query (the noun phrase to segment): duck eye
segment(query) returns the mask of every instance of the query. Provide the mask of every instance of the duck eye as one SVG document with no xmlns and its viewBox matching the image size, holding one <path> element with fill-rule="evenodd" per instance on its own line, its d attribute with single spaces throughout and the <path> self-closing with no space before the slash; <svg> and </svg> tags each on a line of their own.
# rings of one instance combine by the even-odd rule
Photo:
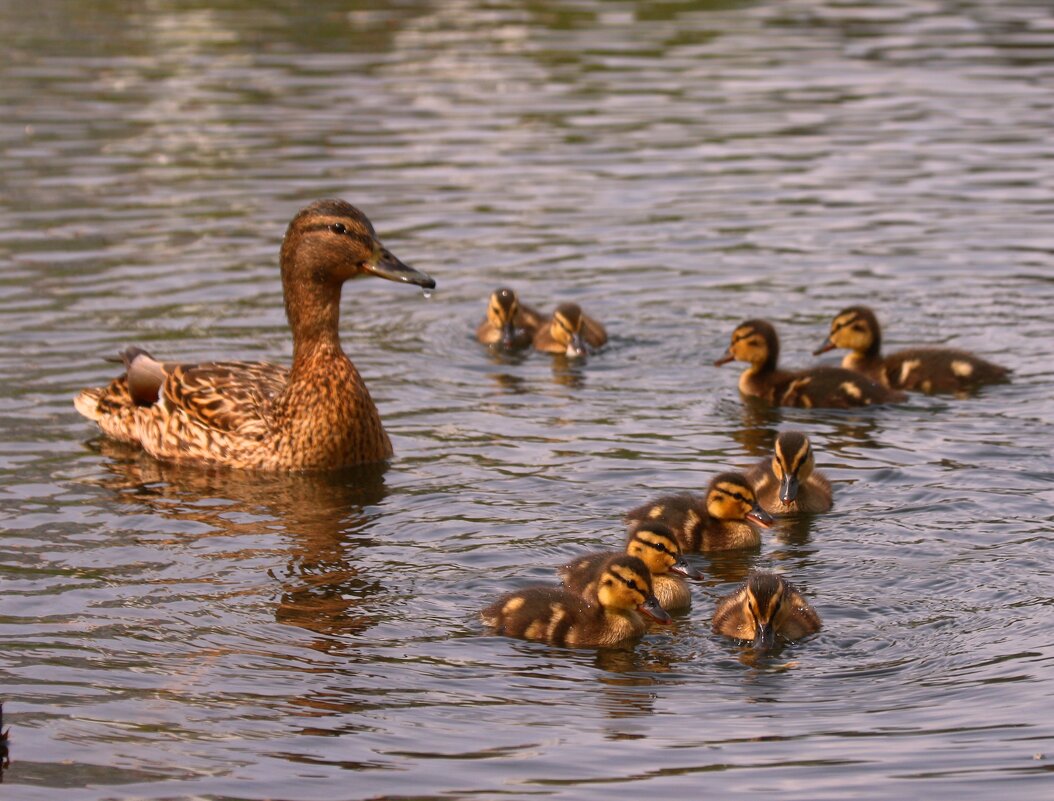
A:
<svg viewBox="0 0 1054 801">
<path fill-rule="evenodd" d="M 335 223 L 330 226 L 330 230 L 335 233 L 341 235 L 346 234 L 347 230 L 343 223 Z"/>
</svg>

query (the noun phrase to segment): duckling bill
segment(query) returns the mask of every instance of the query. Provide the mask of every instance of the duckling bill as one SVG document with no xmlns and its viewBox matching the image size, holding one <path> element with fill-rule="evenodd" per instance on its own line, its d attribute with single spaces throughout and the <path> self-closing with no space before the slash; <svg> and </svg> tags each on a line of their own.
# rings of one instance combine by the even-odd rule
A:
<svg viewBox="0 0 1054 801">
<path fill-rule="evenodd" d="M 712 621 L 712 632 L 739 640 L 751 642 L 756 648 L 771 648 L 778 640 L 793 641 L 821 630 L 822 620 L 791 583 L 778 574 L 770 572 L 755 572 L 735 591 L 719 600 Z"/>
<path fill-rule="evenodd" d="M 342 200 L 319 200 L 302 209 L 289 224 L 281 247 L 280 262 L 285 307 L 293 338 L 292 368 L 263 362 L 212 362 L 181 364 L 159 361 L 141 349 L 127 349 L 121 356 L 127 370 L 104 387 L 85 389 L 73 400 L 76 409 L 112 438 L 139 446 L 156 458 L 173 461 L 192 461 L 263 470 L 324 470 L 383 461 L 392 455 L 392 445 L 363 380 L 341 347 L 338 326 L 342 285 L 353 277 L 372 276 L 434 289 L 435 281 L 428 275 L 403 263 L 381 244 L 369 219 L 360 210 Z"/>
</svg>

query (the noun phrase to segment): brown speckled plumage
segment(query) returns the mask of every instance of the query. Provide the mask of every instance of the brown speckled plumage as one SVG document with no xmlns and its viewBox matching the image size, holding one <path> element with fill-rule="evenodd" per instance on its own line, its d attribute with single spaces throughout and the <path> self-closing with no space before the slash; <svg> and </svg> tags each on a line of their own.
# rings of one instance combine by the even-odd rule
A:
<svg viewBox="0 0 1054 801">
<path fill-rule="evenodd" d="M 771 524 L 771 518 L 757 503 L 752 486 L 741 473 L 727 472 L 714 476 L 705 495 L 683 493 L 663 496 L 632 510 L 624 516 L 632 529 L 646 522 L 664 524 L 675 534 L 684 553 L 691 553 L 759 547 L 760 535 L 750 522 L 766 527 Z"/>
<path fill-rule="evenodd" d="M 366 215 L 342 200 L 316 201 L 297 214 L 288 227 L 281 249 L 281 269 L 285 304 L 295 346 L 291 368 L 266 363 L 236 362 L 173 364 L 159 362 L 137 348 L 125 352 L 126 372 L 105 387 L 83 390 L 74 401 L 79 413 L 97 422 L 106 435 L 139 445 L 159 459 L 226 464 L 231 467 L 274 470 L 319 470 L 380 461 L 392 456 L 391 444 L 365 384 L 340 346 L 338 325 L 341 290 L 344 281 L 365 274 L 432 288 L 434 280 L 407 266 L 382 247 Z M 157 402 L 150 402 L 151 381 L 156 388 Z"/>
<path fill-rule="evenodd" d="M 765 320 L 749 320 L 738 326 L 732 334 L 731 343 L 725 355 L 714 363 L 719 365 L 735 360 L 748 362 L 750 366 L 740 375 L 739 388 L 743 394 L 758 397 L 775 405 L 809 408 L 851 408 L 906 400 L 904 393 L 884 387 L 859 373 L 841 368 L 821 366 L 794 371 L 781 370 L 778 366 L 779 350 L 779 339 L 773 326 Z"/>
<path fill-rule="evenodd" d="M 843 310 L 833 319 L 829 336 L 816 352 L 818 354 L 837 348 L 849 349 L 842 362 L 842 367 L 859 372 L 888 387 L 929 393 L 952 392 L 964 392 L 986 384 L 1005 382 L 1009 380 L 1010 370 L 981 358 L 965 350 L 943 347 L 914 347 L 883 356 L 881 327 L 874 312 L 866 306 L 853 306 Z"/>
</svg>

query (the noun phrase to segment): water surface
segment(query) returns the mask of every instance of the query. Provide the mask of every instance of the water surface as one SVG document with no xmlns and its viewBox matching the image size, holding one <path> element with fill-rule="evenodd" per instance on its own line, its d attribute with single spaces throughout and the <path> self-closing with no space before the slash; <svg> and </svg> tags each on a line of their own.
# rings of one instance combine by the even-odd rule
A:
<svg viewBox="0 0 1054 801">
<path fill-rule="evenodd" d="M 787 798 L 1049 798 L 1054 760 L 1052 582 L 1054 254 L 1054 18 L 1047 2 L 475 2 L 327 2 L 287 9 L 244 2 L 36 2 L 34 11 L 0 0 L 0 97 L 6 110 L 0 129 L 0 627 L 0 680 L 14 745 L 6 793 L 20 799 L 313 799 L 493 797 L 626 798 L 778 793 Z M 73 393 L 113 375 L 104 357 L 133 342 L 166 359 L 289 359 L 276 249 L 289 217 L 310 200 L 331 195 L 361 206 L 394 254 L 438 278 L 436 297 L 375 280 L 345 288 L 343 342 L 369 383 L 397 450 L 390 466 L 321 477 L 264 477 L 163 465 L 100 438 L 71 408 Z M 553 568 L 585 550 L 621 542 L 620 514 L 660 491 L 701 488 L 715 472 L 759 460 L 785 428 L 806 429 L 836 490 L 835 511 L 767 534 L 760 553 L 704 557 L 693 610 L 630 650 L 569 650 L 487 636 L 475 613 L 501 591 L 553 578 Z M 780 327 L 787 365 L 808 363 L 834 312 L 862 300 L 879 310 L 890 347 L 929 342 L 972 348 L 1015 369 L 1014 382 L 965 399 L 934 397 L 861 413 L 768 410 L 739 399 L 735 367 L 711 367 L 738 321 L 762 315 Z M 491 289 L 506 283 L 540 307 L 574 299 L 609 325 L 611 347 L 582 366 L 542 356 L 494 359 L 471 338 Z M 786 571 L 826 620 L 819 636 L 762 658 L 709 634 L 711 608 L 753 565 Z"/>
</svg>

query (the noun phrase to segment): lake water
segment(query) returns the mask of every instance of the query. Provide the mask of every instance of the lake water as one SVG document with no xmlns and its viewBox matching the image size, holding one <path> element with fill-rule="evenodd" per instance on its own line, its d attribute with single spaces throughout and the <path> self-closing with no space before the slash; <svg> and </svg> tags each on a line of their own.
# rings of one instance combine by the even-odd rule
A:
<svg viewBox="0 0 1054 801">
<path fill-rule="evenodd" d="M 1050 799 L 1054 790 L 1054 459 L 1054 8 L 1043 0 L 609 2 L 605 0 L 316 3 L 0 0 L 0 326 L 0 689 L 14 745 L 0 796 L 20 800 L 486 798 L 632 799 L 708 797 Z M 290 358 L 277 269 L 277 248 L 291 214 L 314 198 L 336 196 L 362 207 L 394 254 L 438 279 L 436 296 L 377 280 L 347 285 L 341 325 L 345 346 L 369 384 L 397 450 L 389 467 L 322 477 L 270 477 L 169 467 L 103 440 L 71 407 L 74 392 L 115 374 L 104 358 L 133 342 L 168 360 Z M 621 543 L 621 513 L 665 490 L 701 489 L 716 471 L 757 461 L 785 428 L 807 430 L 837 496 L 833 513 L 767 532 L 760 553 L 702 557 L 692 610 L 630 650 L 565 650 L 487 635 L 476 612 L 505 589 L 554 580 L 553 568 L 585 550 Z M 739 399 L 736 366 L 712 367 L 739 320 L 765 316 L 782 331 L 786 365 L 807 364 L 837 310 L 864 301 L 878 309 L 889 346 L 939 342 L 972 349 L 1015 369 L 1014 381 L 967 398 L 913 396 L 908 404 L 856 413 L 765 409 Z M 574 299 L 609 326 L 611 346 L 583 365 L 539 355 L 497 360 L 472 339 L 489 291 L 502 284 L 540 307 Z M 708 632 L 713 603 L 755 566 L 786 571 L 825 619 L 817 637 L 762 657 Z"/>
</svg>

